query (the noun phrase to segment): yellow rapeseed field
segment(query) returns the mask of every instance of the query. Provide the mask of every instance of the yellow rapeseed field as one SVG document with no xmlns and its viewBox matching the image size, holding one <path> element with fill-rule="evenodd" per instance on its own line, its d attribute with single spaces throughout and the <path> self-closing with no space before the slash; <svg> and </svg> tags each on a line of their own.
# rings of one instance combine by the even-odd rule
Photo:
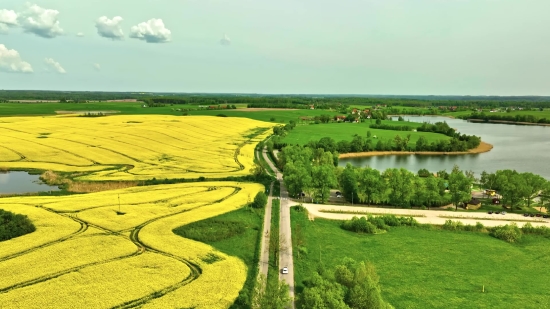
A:
<svg viewBox="0 0 550 309">
<path fill-rule="evenodd" d="M 160 115 L 131 115 L 90 118 L 61 116 L 43 117 L 19 117 L 1 118 L 0 123 L 0 168 L 9 168 L 50 170 L 64 172 L 85 172 L 78 180 L 136 180 L 174 178 L 220 178 L 247 175 L 253 163 L 255 145 L 269 134 L 273 124 L 244 118 L 199 116 L 191 117 L 183 117 Z"/>
<path fill-rule="evenodd" d="M 168 185 L 138 187 L 80 195 L 49 197 L 14 197 L 0 199 L 0 208 L 29 216 L 37 228 L 36 232 L 1 243 L 0 248 L 0 308 L 112 308 L 124 304 L 154 308 L 227 308 L 233 303 L 246 279 L 246 267 L 242 261 L 218 251 L 208 245 L 177 236 L 171 231 L 176 227 L 231 211 L 243 206 L 263 187 L 259 184 L 230 182 L 197 182 Z"/>
</svg>

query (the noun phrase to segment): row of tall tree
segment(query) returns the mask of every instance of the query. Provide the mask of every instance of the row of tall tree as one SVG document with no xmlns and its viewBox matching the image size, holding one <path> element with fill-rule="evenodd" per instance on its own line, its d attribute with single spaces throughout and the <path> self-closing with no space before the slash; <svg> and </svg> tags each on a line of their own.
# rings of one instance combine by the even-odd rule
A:
<svg viewBox="0 0 550 309">
<path fill-rule="evenodd" d="M 300 196 L 303 192 L 315 197 L 315 199 L 321 202 L 327 202 L 330 195 L 330 190 L 338 185 L 336 170 L 338 162 L 338 154 L 329 152 L 321 148 L 312 149 L 308 147 L 294 146 L 288 146 L 280 153 L 278 163 L 279 167 L 284 171 L 283 179 L 291 196 Z"/>
<path fill-rule="evenodd" d="M 472 184 L 479 182 L 482 188 L 497 190 L 502 197 L 502 204 L 510 206 L 510 212 L 524 205 L 530 207 L 536 197 L 540 205 L 550 208 L 550 182 L 538 175 L 531 173 L 520 173 L 514 170 L 500 170 L 494 173 L 483 172 L 480 178 L 476 179 L 474 173 L 470 171 L 462 171 L 456 164 L 450 173 L 442 170 L 435 175 L 423 170 L 416 174 L 405 169 L 390 168 L 382 172 L 369 167 L 356 167 L 348 164 L 343 168 L 337 168 L 338 162 L 337 158 L 338 154 L 326 151 L 322 148 L 315 148 L 296 146 L 286 146 L 280 154 L 278 163 L 284 172 L 283 178 L 291 196 L 301 198 L 305 192 L 313 201 L 324 203 L 329 199 L 330 189 L 340 189 L 345 199 L 350 202 L 373 204 L 381 204 L 401 207 L 424 206 L 428 208 L 452 203 L 456 208 L 471 201 Z"/>
<path fill-rule="evenodd" d="M 491 120 L 502 121 L 520 122 L 535 123 L 542 123 L 546 124 L 550 123 L 550 119 L 543 116 L 539 116 L 532 114 L 527 114 L 523 115 L 519 114 L 512 115 L 495 113 L 487 114 L 483 112 L 479 113 L 474 111 L 472 114 L 461 116 L 461 118 L 468 119 L 475 119 L 487 121 Z"/>
<path fill-rule="evenodd" d="M 550 212 L 550 182 L 538 175 L 528 172 L 520 173 L 514 170 L 499 170 L 494 173 L 482 172 L 479 180 L 482 187 L 498 191 L 502 198 L 503 204 L 509 205 L 512 209 L 525 205 L 530 207 L 534 199 L 538 198 L 540 207 L 546 207 Z"/>
</svg>

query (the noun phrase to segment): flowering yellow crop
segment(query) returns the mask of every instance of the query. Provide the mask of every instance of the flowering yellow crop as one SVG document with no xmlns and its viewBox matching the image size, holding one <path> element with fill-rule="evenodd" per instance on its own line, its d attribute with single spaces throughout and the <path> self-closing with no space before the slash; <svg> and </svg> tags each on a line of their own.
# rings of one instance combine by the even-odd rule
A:
<svg viewBox="0 0 550 309">
<path fill-rule="evenodd" d="M 130 255 L 138 251 L 136 246 L 122 237 L 107 235 L 95 235 L 93 236 L 78 236 L 66 241 L 56 243 L 52 245 L 34 251 L 17 258 L 11 259 L 0 263 L 0 273 L 2 273 L 2 280 L 0 280 L 0 290 L 21 283 L 38 278 L 44 278 L 73 269 L 80 269 L 80 267 Z M 27 269 L 32 266 L 32 273 Z"/>
<path fill-rule="evenodd" d="M 174 259 L 158 254 L 147 252 L 137 256 L 84 268 L 76 272 L 72 272 L 50 280 L 0 294 L 0 308 L 65 308 L 69 309 L 76 308 L 110 308 L 129 301 L 147 297 L 155 293 L 180 282 L 189 276 L 190 270 L 186 265 Z"/>
<path fill-rule="evenodd" d="M 0 248 L 0 308 L 111 308 L 128 302 L 137 306 L 156 308 L 228 308 L 236 298 L 246 279 L 246 267 L 242 261 L 215 250 L 211 246 L 175 235 L 172 230 L 180 226 L 237 209 L 249 202 L 263 188 L 260 184 L 229 182 L 197 182 L 171 185 L 146 186 L 79 195 L 51 197 L 16 197 L 0 199 L 0 208 L 29 216 L 37 228 L 36 232 L 1 243 Z M 193 265 L 193 271 L 188 265 Z"/>
<path fill-rule="evenodd" d="M 131 116 L 112 116 L 95 118 L 75 117 L 13 117 L 0 122 L 0 167 L 15 168 L 30 168 L 48 170 L 74 172 L 88 172 L 78 178 L 82 180 L 136 180 L 174 178 L 222 178 L 230 176 L 247 175 L 253 165 L 254 149 L 257 142 L 268 134 L 273 124 L 243 118 L 198 116 L 194 117 L 180 117 L 161 115 L 133 115 Z"/>
<path fill-rule="evenodd" d="M 53 242 L 78 232 L 81 228 L 80 224 L 72 220 L 47 211 L 43 209 L 22 204 L 10 204 L 8 199 L 0 199 L 0 209 L 20 214 L 27 215 L 36 227 L 36 231 L 32 233 L 6 241 L 0 243 L 0 266 L 2 259 L 7 257 L 35 247 L 41 246 L 48 243 Z"/>
</svg>

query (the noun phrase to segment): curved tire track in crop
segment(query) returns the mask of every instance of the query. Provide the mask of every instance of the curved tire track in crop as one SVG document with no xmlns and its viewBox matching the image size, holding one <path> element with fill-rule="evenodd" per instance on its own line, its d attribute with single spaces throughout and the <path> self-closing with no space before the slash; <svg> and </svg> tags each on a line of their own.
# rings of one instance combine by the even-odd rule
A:
<svg viewBox="0 0 550 309">
<path fill-rule="evenodd" d="M 142 243 L 139 239 L 139 233 L 141 229 L 149 224 L 162 219 L 214 204 L 219 203 L 237 194 L 242 189 L 239 187 L 232 187 L 235 189 L 232 193 L 217 201 L 207 204 L 199 206 L 176 213 L 167 215 L 152 219 L 138 226 L 132 230 L 130 237 L 131 239 L 145 247 L 148 251 L 163 255 L 177 260 L 187 265 L 191 271 L 189 276 L 181 281 L 173 285 L 140 298 L 123 303 L 111 308 L 114 309 L 121 309 L 134 308 L 142 305 L 152 300 L 166 295 L 182 287 L 199 278 L 202 273 L 200 266 L 187 260 L 169 253 L 159 250 Z"/>
<path fill-rule="evenodd" d="M 70 218 L 74 221 L 78 222 L 81 226 L 80 225 L 80 229 L 68 235 L 62 237 L 56 240 L 51 241 L 35 247 L 29 248 L 25 250 L 16 253 L 0 258 L 0 262 L 1 262 L 15 258 L 46 247 L 65 241 L 85 232 L 88 229 L 89 225 L 85 222 L 81 220 L 76 219 L 70 216 L 64 216 Z M 46 208 L 42 208 L 44 209 L 62 216 L 62 215 L 51 210 Z"/>
</svg>

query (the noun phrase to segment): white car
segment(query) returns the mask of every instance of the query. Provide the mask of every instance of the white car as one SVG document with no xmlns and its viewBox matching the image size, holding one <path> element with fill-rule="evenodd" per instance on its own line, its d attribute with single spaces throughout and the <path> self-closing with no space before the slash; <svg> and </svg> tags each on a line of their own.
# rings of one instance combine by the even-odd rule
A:
<svg viewBox="0 0 550 309">
<path fill-rule="evenodd" d="M 282 270 L 282 274 L 288 274 L 288 268 L 286 267 L 285 266 Z"/>
</svg>

